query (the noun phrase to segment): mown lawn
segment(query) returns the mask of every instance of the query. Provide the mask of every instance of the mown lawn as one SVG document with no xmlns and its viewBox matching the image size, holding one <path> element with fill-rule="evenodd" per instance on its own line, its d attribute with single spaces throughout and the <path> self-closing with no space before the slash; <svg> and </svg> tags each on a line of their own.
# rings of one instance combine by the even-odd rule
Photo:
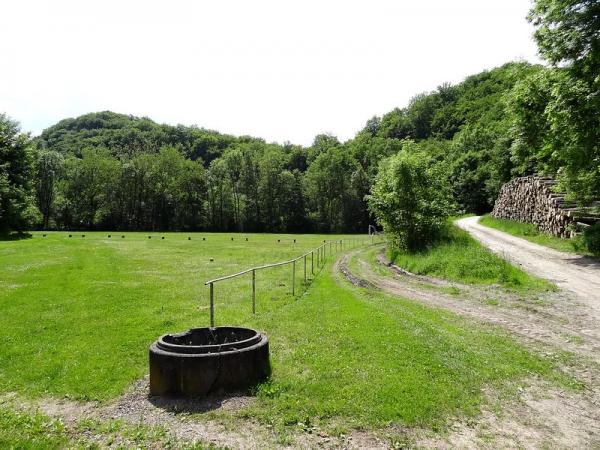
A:
<svg viewBox="0 0 600 450">
<path fill-rule="evenodd" d="M 449 225 L 442 239 L 431 247 L 422 251 L 411 253 L 390 249 L 390 260 L 411 273 L 441 277 L 449 280 L 477 284 L 498 284 L 508 288 L 535 291 L 553 289 L 553 285 L 541 279 L 531 276 L 485 248 L 466 232 L 453 225 Z"/>
<path fill-rule="evenodd" d="M 240 271 L 252 265 L 278 261 L 299 255 L 333 236 L 303 235 L 164 234 L 165 239 L 140 233 L 112 234 L 110 239 L 105 233 L 74 234 L 70 239 L 67 233 L 35 233 L 32 239 L 0 242 L 0 391 L 16 391 L 33 396 L 51 394 L 82 399 L 107 400 L 119 394 L 132 382 L 147 373 L 147 347 L 161 334 L 209 324 L 207 279 Z M 215 285 L 216 324 L 244 324 L 251 315 L 250 276 Z M 257 273 L 257 310 L 262 313 L 291 301 L 291 266 Z M 303 279 L 303 265 L 298 264 L 296 272 L 296 288 L 300 292 Z"/>
<path fill-rule="evenodd" d="M 480 218 L 479 223 L 481 224 L 527 240 L 534 243 L 555 249 L 555 250 L 583 255 L 591 256 L 580 236 L 573 238 L 565 239 L 553 236 L 540 231 L 538 227 L 532 224 L 524 223 L 516 221 L 495 218 L 489 215 L 485 215 Z"/>
<path fill-rule="evenodd" d="M 353 427 L 379 427 L 391 424 L 441 427 L 451 416 L 476 413 L 482 400 L 482 389 L 488 387 L 512 391 L 518 382 L 537 376 L 567 388 L 576 384 L 558 371 L 550 357 L 536 355 L 496 328 L 479 325 L 448 312 L 352 286 L 332 275 L 330 260 L 307 291 L 293 299 L 289 294 L 289 271 L 261 277 L 257 316 L 251 314 L 247 282 L 218 288 L 217 323 L 247 325 L 264 331 L 269 335 L 273 370 L 272 380 L 258 389 L 256 402 L 236 413 L 220 412 L 212 413 L 230 419 L 251 417 L 278 427 L 319 427 L 338 430 Z M 147 346 L 160 334 L 208 324 L 206 290 L 201 283 L 208 277 L 239 270 L 242 266 L 285 258 L 321 242 L 324 236 L 295 236 L 297 243 L 277 243 L 275 235 L 250 236 L 248 243 L 228 235 L 207 235 L 207 241 L 176 234 L 168 235 L 164 241 L 131 236 L 109 240 L 96 234 L 76 239 L 57 234 L 44 238 L 0 243 L 0 309 L 0 390 L 38 397 L 48 395 L 107 400 L 121 394 L 132 381 L 147 374 Z"/>
</svg>

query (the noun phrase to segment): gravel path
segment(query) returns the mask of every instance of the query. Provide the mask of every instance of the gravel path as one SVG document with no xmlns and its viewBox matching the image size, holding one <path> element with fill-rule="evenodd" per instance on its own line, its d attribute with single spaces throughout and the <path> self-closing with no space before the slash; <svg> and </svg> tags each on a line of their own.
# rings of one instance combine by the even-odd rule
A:
<svg viewBox="0 0 600 450">
<path fill-rule="evenodd" d="M 589 313 L 600 322 L 600 262 L 586 257 L 560 252 L 482 225 L 478 223 L 479 217 L 475 216 L 457 220 L 455 224 L 468 232 L 476 239 L 491 250 L 518 265 L 528 272 L 552 282 L 561 288 L 575 293 L 589 308 Z"/>
</svg>

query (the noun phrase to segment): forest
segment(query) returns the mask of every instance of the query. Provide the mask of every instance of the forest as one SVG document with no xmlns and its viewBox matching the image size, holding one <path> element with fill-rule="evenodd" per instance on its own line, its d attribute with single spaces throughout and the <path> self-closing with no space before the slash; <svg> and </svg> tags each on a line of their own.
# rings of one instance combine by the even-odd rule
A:
<svg viewBox="0 0 600 450">
<path fill-rule="evenodd" d="M 288 143 L 270 143 L 257 137 L 228 135 L 194 126 L 158 124 L 150 119 L 104 111 L 62 120 L 34 138 L 20 131 L 20 125 L 6 114 L 0 114 L 0 230 L 49 229 L 80 230 L 191 230 L 269 232 L 365 232 L 376 220 L 377 208 L 369 207 L 369 196 L 381 167 L 400 152 L 417 154 L 448 189 L 447 213 L 489 212 L 501 185 L 516 176 L 535 173 L 555 175 L 570 197 L 583 205 L 600 195 L 600 5 L 594 1 L 536 0 L 528 18 L 536 28 L 535 38 L 546 65 L 513 62 L 471 76 L 457 84 L 443 84 L 434 90 L 414 96 L 408 105 L 369 119 L 354 138 L 342 143 L 333 135 L 318 135 L 308 148 Z"/>
</svg>

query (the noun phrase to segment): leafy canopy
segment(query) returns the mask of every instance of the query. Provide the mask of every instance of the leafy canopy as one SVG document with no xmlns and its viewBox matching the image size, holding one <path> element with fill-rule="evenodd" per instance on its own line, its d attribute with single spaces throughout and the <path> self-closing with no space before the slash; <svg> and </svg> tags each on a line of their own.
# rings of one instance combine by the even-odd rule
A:
<svg viewBox="0 0 600 450">
<path fill-rule="evenodd" d="M 452 210 L 450 189 L 440 165 L 433 164 L 428 155 L 418 149 L 417 145 L 407 141 L 400 152 L 382 162 L 370 196 L 368 197 L 369 207 L 376 216 L 397 248 L 409 251 L 416 251 L 424 248 L 438 238 L 446 223 L 446 219 Z"/>
</svg>

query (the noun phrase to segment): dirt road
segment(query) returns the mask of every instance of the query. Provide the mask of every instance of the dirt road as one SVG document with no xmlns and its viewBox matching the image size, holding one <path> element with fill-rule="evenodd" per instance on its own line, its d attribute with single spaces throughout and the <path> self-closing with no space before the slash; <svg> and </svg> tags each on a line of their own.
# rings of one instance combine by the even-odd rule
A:
<svg viewBox="0 0 600 450">
<path fill-rule="evenodd" d="M 479 216 L 461 219 L 455 222 L 457 226 L 467 231 L 476 239 L 491 250 L 518 265 L 528 272 L 552 282 L 561 288 L 575 293 L 581 301 L 588 305 L 592 314 L 600 321 L 600 263 L 589 258 L 557 251 L 482 225 L 478 223 Z"/>
<path fill-rule="evenodd" d="M 535 377 L 525 382 L 525 386 L 517 397 L 500 400 L 490 398 L 489 402 L 500 401 L 503 410 L 493 411 L 485 401 L 476 420 L 471 422 L 457 418 L 448 435 L 430 439 L 416 435 L 412 438 L 418 448 L 512 448 L 527 449 L 550 448 L 600 448 L 600 330 L 597 317 L 589 305 L 594 303 L 594 295 L 584 297 L 568 290 L 521 293 L 495 285 L 467 285 L 410 273 L 387 262 L 383 245 L 377 249 L 357 249 L 343 256 L 335 266 L 341 275 L 355 286 L 367 289 L 375 288 L 404 299 L 410 299 L 435 308 L 442 308 L 482 323 L 505 328 L 519 341 L 536 353 L 558 362 L 565 351 L 570 355 L 564 364 L 558 363 L 558 367 L 584 384 L 586 388 L 581 392 L 568 392 L 550 385 Z M 529 254 L 529 259 L 548 258 Z M 501 253 L 503 247 L 495 242 Z"/>
</svg>

